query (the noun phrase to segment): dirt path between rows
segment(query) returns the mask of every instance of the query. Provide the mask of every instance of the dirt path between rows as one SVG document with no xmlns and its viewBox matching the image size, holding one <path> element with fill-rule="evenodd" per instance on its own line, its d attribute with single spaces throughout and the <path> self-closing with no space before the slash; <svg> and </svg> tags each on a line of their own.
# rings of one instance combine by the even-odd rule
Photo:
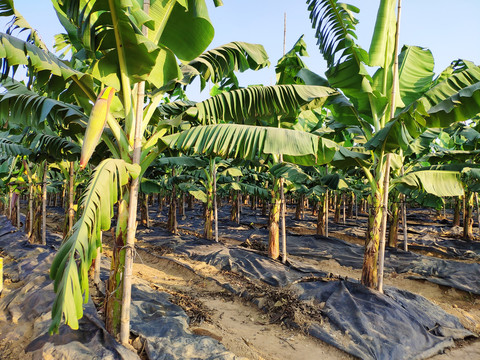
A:
<svg viewBox="0 0 480 360">
<path fill-rule="evenodd" d="M 325 359 L 353 359 L 353 357 L 334 347 L 305 334 L 301 329 L 292 329 L 278 323 L 271 323 L 272 316 L 261 311 L 253 304 L 227 291 L 219 284 L 228 283 L 237 288 L 250 287 L 255 283 L 234 274 L 221 271 L 212 266 L 173 254 L 166 255 L 173 260 L 165 259 L 164 250 L 158 251 L 139 240 L 137 254 L 134 266 L 134 275 L 149 282 L 153 288 L 172 294 L 172 301 L 183 308 L 192 320 L 191 331 L 197 334 L 210 336 L 218 340 L 229 350 L 237 355 L 251 359 L 282 360 L 293 359 L 312 360 L 320 358 Z M 266 290 L 277 291 L 272 287 L 257 283 L 254 286 L 261 286 Z M 105 254 L 110 257 L 110 252 L 106 245 Z"/>
<path fill-rule="evenodd" d="M 150 283 L 156 289 L 172 293 L 176 303 L 184 308 L 192 319 L 202 319 L 193 322 L 191 328 L 193 332 L 214 337 L 225 345 L 227 349 L 238 355 L 253 359 L 319 359 L 352 359 L 353 357 L 336 348 L 305 334 L 301 329 L 289 329 L 285 325 L 271 324 L 272 314 L 266 314 L 253 304 L 230 293 L 218 284 L 229 283 L 239 288 L 248 288 L 252 281 L 219 270 L 212 266 L 173 254 L 165 254 L 163 249 L 156 249 L 141 241 L 137 244 L 139 248 L 134 269 L 134 274 Z M 476 333 L 480 333 L 480 317 L 479 298 L 464 292 L 423 281 L 407 279 L 410 274 L 386 274 L 385 284 L 422 295 L 448 312 L 458 317 L 466 328 Z M 459 341 L 456 348 L 434 358 L 447 359 L 480 358 L 480 340 Z M 333 274 L 355 279 L 359 279 L 362 271 L 340 265 L 333 259 L 321 261 L 301 259 L 303 262 Z M 159 257 L 166 256 L 186 265 L 185 267 Z M 228 240 L 229 245 L 239 245 L 237 240 Z M 271 288 L 263 283 L 263 288 Z M 211 282 L 208 278 L 216 279 Z"/>
<path fill-rule="evenodd" d="M 305 334 L 302 329 L 287 327 L 281 313 L 286 308 L 278 306 L 280 314 L 275 313 L 275 303 L 270 304 L 268 313 L 263 312 L 254 304 L 226 290 L 221 284 L 231 284 L 240 294 L 242 290 L 271 292 L 271 299 L 283 300 L 283 296 L 288 297 L 281 290 L 235 274 L 221 271 L 214 267 L 173 253 L 165 253 L 165 249 L 154 248 L 149 244 L 140 240 L 136 243 L 138 247 L 134 268 L 134 275 L 148 282 L 152 288 L 172 294 L 172 301 L 183 308 L 191 319 L 191 329 L 194 333 L 210 336 L 218 340 L 229 350 L 237 355 L 251 359 L 289 360 L 294 359 L 352 359 L 353 357 L 336 348 Z M 475 333 L 480 333 L 480 297 L 425 281 L 406 279 L 410 274 L 392 274 L 385 275 L 385 285 L 390 285 L 422 295 L 449 313 L 457 316 L 465 327 Z M 445 354 L 437 355 L 432 359 L 480 359 L 480 340 L 457 341 L 455 349 L 447 349 Z M 302 262 L 332 274 L 359 280 L 361 274 L 360 270 L 342 266 L 334 259 L 319 261 L 302 257 Z M 293 309 L 288 315 L 296 320 L 315 316 L 314 308 L 302 308 Z M 340 232 L 332 232 L 331 236 L 352 242 L 361 243 L 363 239 L 346 236 Z M 109 258 L 111 238 L 109 233 L 104 233 L 104 255 Z M 228 245 L 239 245 L 240 241 L 228 238 L 224 234 L 220 239 Z M 290 231 L 308 234 L 312 229 L 289 227 Z M 54 227 L 56 222 L 53 217 L 50 225 Z"/>
</svg>

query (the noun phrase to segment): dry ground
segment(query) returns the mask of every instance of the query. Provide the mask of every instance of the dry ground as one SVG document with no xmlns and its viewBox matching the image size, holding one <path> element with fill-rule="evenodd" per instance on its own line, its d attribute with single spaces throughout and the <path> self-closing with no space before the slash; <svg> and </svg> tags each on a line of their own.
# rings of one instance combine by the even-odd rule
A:
<svg viewBox="0 0 480 360">
<path fill-rule="evenodd" d="M 210 336 L 223 343 L 225 347 L 237 355 L 252 359 L 288 360 L 293 359 L 352 359 L 351 356 L 332 346 L 306 335 L 303 329 L 286 326 L 290 318 L 300 323 L 313 319 L 318 315 L 314 307 L 296 302 L 290 297 L 288 291 L 280 290 L 242 277 L 231 273 L 220 271 L 212 266 L 170 253 L 164 249 L 153 248 L 139 240 L 137 256 L 134 267 L 134 275 L 149 282 L 152 288 L 172 294 L 172 301 L 183 307 L 191 319 L 191 329 L 194 333 Z M 471 295 L 461 291 L 436 285 L 429 282 L 406 279 L 409 274 L 386 274 L 385 285 L 390 285 L 422 295 L 448 312 L 458 317 L 466 328 L 476 333 L 480 333 L 480 297 Z M 480 341 L 476 340 L 459 341 L 454 348 L 432 359 L 480 359 Z M 302 259 L 301 260 L 326 272 L 355 279 L 360 278 L 360 270 L 342 266 L 333 259 L 322 261 Z M 0 346 L 0 359 L 23 359 L 22 349 L 28 342 L 28 337 L 24 337 L 22 341 L 1 341 Z M 238 290 L 246 289 L 251 294 L 262 293 L 268 299 L 265 303 L 266 313 L 250 302 L 227 291 L 220 285 L 228 282 Z M 48 217 L 50 229 L 58 231 L 60 218 L 53 214 Z M 363 243 L 363 239 L 335 232 L 330 235 L 358 243 Z M 111 235 L 105 233 L 104 256 L 110 256 Z M 307 234 L 313 230 L 300 227 L 290 227 L 289 231 Z M 229 244 L 241 243 L 224 235 L 221 239 Z M 6 282 L 5 287 L 12 287 L 17 285 Z M 0 326 L 8 325 L 0 319 Z"/>
</svg>

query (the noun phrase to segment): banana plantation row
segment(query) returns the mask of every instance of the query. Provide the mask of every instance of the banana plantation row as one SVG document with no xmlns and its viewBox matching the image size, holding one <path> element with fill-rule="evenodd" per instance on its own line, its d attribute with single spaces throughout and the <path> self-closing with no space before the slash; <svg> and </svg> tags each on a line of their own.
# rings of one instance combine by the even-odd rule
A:
<svg viewBox="0 0 480 360">
<path fill-rule="evenodd" d="M 0 34 L 3 92 L 0 97 L 1 131 L 0 135 L 2 188 L 9 214 L 14 214 L 19 194 L 28 197 L 27 230 L 32 242 L 42 242 L 41 209 L 47 193 L 63 192 L 67 211 L 65 237 L 49 272 L 57 295 L 52 311 L 51 332 L 56 332 L 63 321 L 74 329 L 83 314 L 82 303 L 88 299 L 88 273 L 102 243 L 101 233 L 110 229 L 112 216 L 116 216 L 115 243 L 108 291 L 113 295 L 107 308 L 107 328 L 125 344 L 129 340 L 130 292 L 139 191 L 145 204 L 147 194 L 169 194 L 171 214 L 168 229 L 175 231 L 176 198 L 193 197 L 205 203 L 205 238 L 217 239 L 214 222 L 218 199 L 232 196 L 232 220 L 238 220 L 241 197 L 249 196 L 269 210 L 269 257 L 286 259 L 285 247 L 280 251 L 280 234 L 285 235 L 280 218 L 286 194 L 301 204 L 308 198 L 318 209 L 318 234 L 327 234 L 327 203 L 336 193 L 337 204 L 344 197 L 369 210 L 361 283 L 382 291 L 383 252 L 387 226 L 387 209 L 389 205 L 391 244 L 395 244 L 399 218 L 399 206 L 409 201 L 441 209 L 444 197 L 455 196 L 455 210 L 465 201 L 465 238 L 472 239 L 473 207 L 479 172 L 476 162 L 480 135 L 475 115 L 480 112 L 480 68 L 468 60 L 454 60 L 449 67 L 435 76 L 433 55 L 427 48 L 398 44 L 401 1 L 381 0 L 370 49 L 362 49 L 356 41 L 357 7 L 335 1 L 308 0 L 306 7 L 328 69 L 324 77 L 305 67 L 306 44 L 301 36 L 275 65 L 276 85 L 240 87 L 234 72 L 260 69 L 270 65 L 264 46 L 235 41 L 205 52 L 215 34 L 204 1 L 145 1 L 142 7 L 136 0 L 109 1 L 62 0 L 52 2 L 66 33 L 56 36 L 54 55 L 9 0 L 1 3 L 0 15 L 12 19 L 9 30 Z M 216 84 L 209 99 L 196 103 L 186 99 L 185 90 L 198 77 L 203 88 L 208 80 Z M 17 69 L 26 69 L 25 81 L 14 78 Z"/>
<path fill-rule="evenodd" d="M 154 180 L 150 179 L 139 192 L 140 202 L 138 212 L 140 224 L 149 229 L 152 225 L 151 213 L 161 213 L 166 206 L 168 210 L 166 228 L 173 234 L 178 234 L 177 217 L 185 218 L 187 210 L 192 211 L 195 203 L 202 202 L 204 226 L 198 234 L 205 239 L 218 241 L 219 234 L 216 225 L 218 220 L 213 210 L 226 204 L 230 205 L 229 220 L 240 225 L 242 208 L 249 207 L 253 210 L 261 208 L 261 215 L 266 216 L 272 212 L 270 193 L 265 188 L 275 175 L 265 172 L 252 174 L 249 168 L 244 169 L 247 174 L 242 176 L 243 180 L 252 179 L 252 183 L 236 182 L 234 177 L 223 174 L 235 172 L 242 173 L 240 168 L 230 168 L 223 171 L 216 189 L 212 189 L 211 194 L 208 198 L 204 190 L 208 188 L 206 176 L 195 174 L 195 170 L 177 165 L 175 172 L 164 167 L 164 175 Z M 25 227 L 30 244 L 46 244 L 46 206 L 61 209 L 65 213 L 63 223 L 57 224 L 57 230 L 62 232 L 64 237 L 69 232 L 77 218 L 77 203 L 68 203 L 70 199 L 80 198 L 85 183 L 75 183 L 76 179 L 72 175 L 71 182 L 56 177 L 58 169 L 55 164 L 50 164 L 48 174 L 41 187 L 33 182 L 27 183 L 18 168 L 12 172 L 7 184 L 8 194 L 3 194 L 0 210 L 17 228 Z M 359 190 L 350 191 L 356 187 L 347 183 L 348 179 L 335 182 L 337 188 L 332 188 L 332 183 L 317 188 L 292 182 L 286 177 L 288 188 L 284 203 L 293 210 L 293 220 L 303 220 L 307 211 L 317 218 L 316 225 L 316 235 L 328 236 L 328 223 L 333 219 L 334 223 L 346 225 L 346 219 L 357 219 L 368 214 L 367 194 Z M 464 197 L 442 198 L 417 192 L 409 192 L 412 197 L 406 199 L 405 209 L 408 214 L 408 208 L 432 208 L 438 218 L 442 218 L 451 226 L 463 226 L 463 240 L 471 241 L 477 238 L 474 234 L 474 212 L 479 218 L 479 206 L 477 192 L 471 199 L 475 201 L 466 202 Z M 399 230 L 402 229 L 402 234 L 408 235 L 408 222 L 405 233 L 403 232 L 402 203 L 390 195 L 389 204 L 388 224 L 386 244 L 392 248 L 398 248 Z M 271 236 L 277 243 L 271 246 L 269 256 L 273 259 L 279 258 L 278 233 Z M 20 214 L 21 202 L 26 208 L 26 225 L 22 223 Z M 408 250 L 407 235 L 404 238 L 403 249 Z M 446 209 L 450 209 L 454 216 L 449 220 Z M 264 177 L 261 186 L 257 186 L 260 177 Z M 70 192 L 70 184 L 74 184 L 74 192 Z M 184 173 L 173 177 L 176 171 Z M 38 191 L 34 192 L 35 184 Z M 273 230 L 279 225 L 275 224 Z"/>
</svg>

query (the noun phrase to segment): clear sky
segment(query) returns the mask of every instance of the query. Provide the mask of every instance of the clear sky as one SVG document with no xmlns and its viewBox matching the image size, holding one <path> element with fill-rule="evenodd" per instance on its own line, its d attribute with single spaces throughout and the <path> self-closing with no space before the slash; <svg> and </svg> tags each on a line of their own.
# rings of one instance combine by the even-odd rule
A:
<svg viewBox="0 0 480 360">
<path fill-rule="evenodd" d="M 256 72 L 250 72 L 239 75 L 241 85 L 257 84 L 272 85 L 275 81 L 274 66 L 283 53 L 283 43 L 284 12 L 287 14 L 287 52 L 301 35 L 305 35 L 309 57 L 303 60 L 312 71 L 323 74 L 326 69 L 324 60 L 319 53 L 308 16 L 307 6 L 305 0 L 224 0 L 224 6 L 215 9 L 212 0 L 206 0 L 210 10 L 210 16 L 215 29 L 215 37 L 210 48 L 222 45 L 231 41 L 245 41 L 264 45 L 270 58 L 272 64 L 269 68 Z M 400 44 L 416 45 L 430 48 L 435 58 L 435 72 L 441 72 L 453 59 L 464 58 L 480 65 L 480 22 L 477 17 L 480 12 L 480 0 L 403 0 L 400 36 Z M 62 31 L 51 4 L 50 0 L 14 0 L 15 6 L 31 25 L 36 28 L 48 46 L 53 45 L 53 35 Z M 344 0 L 360 8 L 359 23 L 357 27 L 358 43 L 367 50 L 370 42 L 379 1 L 375 0 Z M 208 97 L 208 88 L 200 95 L 198 83 L 193 83 L 188 94 L 192 100 L 201 100 Z M 0 19 L 0 31 L 5 31 L 4 20 Z"/>
</svg>

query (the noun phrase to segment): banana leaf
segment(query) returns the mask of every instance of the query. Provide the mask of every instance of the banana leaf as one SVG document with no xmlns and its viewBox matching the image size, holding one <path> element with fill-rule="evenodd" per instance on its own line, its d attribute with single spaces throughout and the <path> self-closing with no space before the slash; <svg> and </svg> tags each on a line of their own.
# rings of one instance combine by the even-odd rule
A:
<svg viewBox="0 0 480 360">
<path fill-rule="evenodd" d="M 285 161 L 306 165 L 323 164 L 332 160 L 337 146 L 334 142 L 308 133 L 294 130 L 266 127 L 231 124 L 219 124 L 217 125 L 197 126 L 179 133 L 163 137 L 162 141 L 171 148 L 184 151 L 191 150 L 198 154 L 215 155 L 227 158 L 239 158 L 251 160 L 262 154 L 283 154 Z"/>
<path fill-rule="evenodd" d="M 113 206 L 123 195 L 124 187 L 129 183 L 129 179 L 137 177 L 140 171 L 140 166 L 126 163 L 122 160 L 108 159 L 97 166 L 88 186 L 87 190 L 82 199 L 82 215 L 75 224 L 71 232 L 65 239 L 55 255 L 50 271 L 50 277 L 54 282 L 54 290 L 57 294 L 52 309 L 52 322 L 48 332 L 57 333 L 62 319 L 73 329 L 78 329 L 78 319 L 83 316 L 83 302 L 87 303 L 89 290 L 88 279 L 88 270 L 97 254 L 97 249 L 102 246 L 100 233 L 109 229 L 111 225 L 111 219 L 114 213 Z"/>
</svg>

